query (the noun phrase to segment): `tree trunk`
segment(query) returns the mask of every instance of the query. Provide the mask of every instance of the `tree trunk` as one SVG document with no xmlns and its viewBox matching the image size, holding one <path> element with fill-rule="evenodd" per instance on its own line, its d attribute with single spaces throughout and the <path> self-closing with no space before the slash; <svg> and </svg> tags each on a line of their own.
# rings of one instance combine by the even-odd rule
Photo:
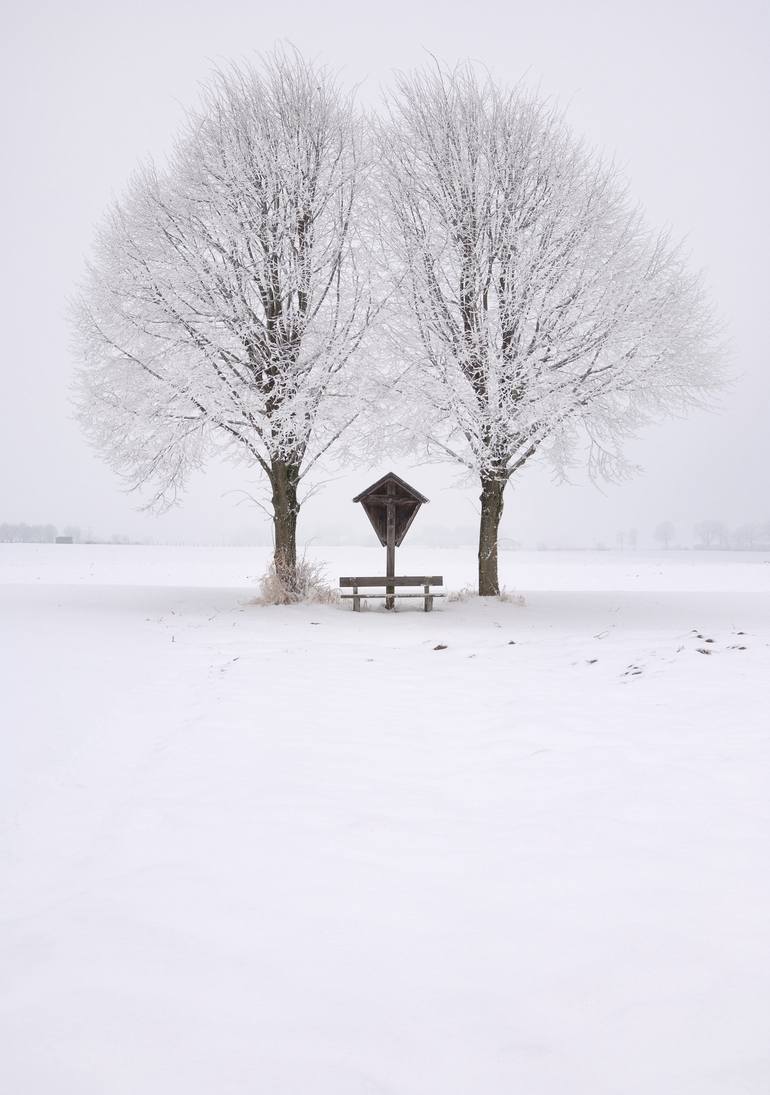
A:
<svg viewBox="0 0 770 1095">
<path fill-rule="evenodd" d="M 276 574 L 289 593 L 297 592 L 297 553 L 296 538 L 297 522 L 300 506 L 297 498 L 299 477 L 299 469 L 296 465 L 275 459 L 271 465 L 271 475 L 274 533 L 274 563 Z"/>
<path fill-rule="evenodd" d="M 504 492 L 506 480 L 482 477 L 481 508 L 478 557 L 479 573 L 479 596 L 495 596 L 499 594 L 498 561 L 498 531 L 503 510 Z"/>
</svg>

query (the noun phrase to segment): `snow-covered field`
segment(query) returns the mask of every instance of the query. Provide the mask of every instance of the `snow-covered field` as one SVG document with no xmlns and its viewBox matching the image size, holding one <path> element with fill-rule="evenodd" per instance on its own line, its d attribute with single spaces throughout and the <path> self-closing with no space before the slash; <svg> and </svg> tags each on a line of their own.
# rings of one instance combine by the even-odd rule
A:
<svg viewBox="0 0 770 1095">
<path fill-rule="evenodd" d="M 267 608 L 250 605 L 266 549 L 0 546 L 0 1092 L 24 1095 L 768 1095 L 770 1079 L 770 556 L 756 554 L 504 553 L 502 577 L 527 602 L 444 602 L 430 615 L 414 608 L 353 614 L 347 606 Z M 399 553 L 398 571 L 443 573 L 451 589 L 473 582 L 473 551 L 416 548 Z M 381 572 L 382 551 L 315 548 L 330 574 Z"/>
</svg>

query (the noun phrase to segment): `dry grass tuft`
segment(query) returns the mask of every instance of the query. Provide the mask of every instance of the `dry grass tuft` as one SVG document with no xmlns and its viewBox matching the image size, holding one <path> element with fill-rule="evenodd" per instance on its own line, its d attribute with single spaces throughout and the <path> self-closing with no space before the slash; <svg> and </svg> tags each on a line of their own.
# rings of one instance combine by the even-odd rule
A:
<svg viewBox="0 0 770 1095">
<path fill-rule="evenodd" d="M 259 583 L 259 592 L 253 603 L 260 605 L 287 605 L 303 603 L 316 604 L 333 604 L 339 601 L 338 591 L 329 584 L 323 565 L 304 558 L 298 560 L 294 580 L 290 580 L 276 569 L 274 562 L 271 562 Z"/>
<path fill-rule="evenodd" d="M 477 589 L 471 586 L 464 586 L 462 588 L 448 592 L 446 600 L 451 603 L 462 603 L 478 597 L 478 593 Z"/>
<path fill-rule="evenodd" d="M 458 590 L 450 591 L 447 595 L 447 602 L 462 603 L 467 602 L 478 598 L 478 591 L 476 587 L 470 586 L 465 586 Z M 525 607 L 526 603 L 526 599 L 523 595 L 510 592 L 503 588 L 495 599 L 503 603 L 508 603 L 516 605 L 520 607 Z"/>
<path fill-rule="evenodd" d="M 498 600 L 504 603 L 508 603 L 513 604 L 519 607 L 526 607 L 526 599 L 524 595 L 508 591 L 503 587 L 498 595 Z"/>
</svg>

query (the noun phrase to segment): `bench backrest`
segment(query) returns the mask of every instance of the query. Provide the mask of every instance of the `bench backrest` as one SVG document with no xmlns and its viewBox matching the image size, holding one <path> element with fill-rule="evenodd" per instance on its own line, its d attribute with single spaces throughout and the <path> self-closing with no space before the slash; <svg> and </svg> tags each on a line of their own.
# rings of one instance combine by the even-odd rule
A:
<svg viewBox="0 0 770 1095">
<path fill-rule="evenodd" d="M 339 586 L 343 588 L 405 586 L 443 586 L 443 576 L 403 576 L 383 577 L 379 576 L 353 577 L 346 577 L 339 578 Z"/>
</svg>

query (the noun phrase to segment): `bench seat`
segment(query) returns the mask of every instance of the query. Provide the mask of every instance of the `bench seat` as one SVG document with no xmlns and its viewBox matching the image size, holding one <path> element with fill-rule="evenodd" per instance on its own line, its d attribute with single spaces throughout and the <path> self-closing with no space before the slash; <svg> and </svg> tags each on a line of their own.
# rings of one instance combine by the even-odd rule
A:
<svg viewBox="0 0 770 1095">
<path fill-rule="evenodd" d="M 352 589 L 350 593 L 340 593 L 341 599 L 352 599 L 354 611 L 360 611 L 360 603 L 362 599 L 385 599 L 387 608 L 395 608 L 395 598 L 406 599 L 422 598 L 424 602 L 424 611 L 432 611 L 434 597 L 443 597 L 445 593 L 434 591 L 436 587 L 443 586 L 443 576 L 433 576 L 375 576 L 359 577 L 351 576 L 341 577 L 339 581 L 340 589 Z M 422 592 L 398 592 L 399 588 L 413 588 L 422 585 Z M 366 592 L 372 588 L 377 589 L 385 588 L 386 592 Z"/>
</svg>

